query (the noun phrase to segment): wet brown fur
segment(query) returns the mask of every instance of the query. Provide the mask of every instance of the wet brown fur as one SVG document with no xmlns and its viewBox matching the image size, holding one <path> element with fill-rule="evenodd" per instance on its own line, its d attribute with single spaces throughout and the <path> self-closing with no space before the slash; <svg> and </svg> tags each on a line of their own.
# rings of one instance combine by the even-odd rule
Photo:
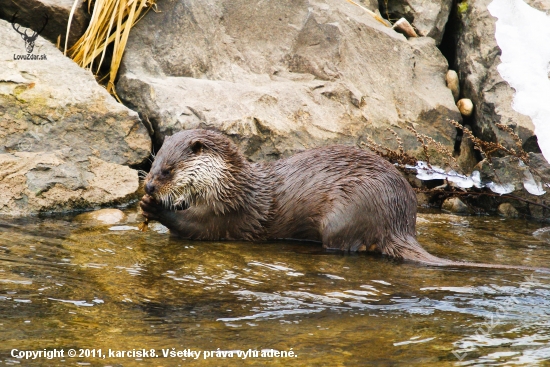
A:
<svg viewBox="0 0 550 367">
<path fill-rule="evenodd" d="M 415 232 L 417 203 L 413 189 L 393 165 L 371 152 L 346 146 L 334 146 L 309 150 L 272 163 L 250 164 L 230 140 L 221 134 L 204 130 L 189 130 L 178 133 L 167 139 L 157 155 L 145 183 L 155 187 L 156 191 L 144 196 L 140 204 L 146 217 L 157 220 L 182 237 L 195 240 L 236 240 L 259 241 L 273 239 L 294 239 L 320 241 L 324 248 L 346 251 L 374 251 L 394 258 L 413 261 L 436 266 L 458 266 L 527 269 L 536 270 L 526 267 L 458 262 L 438 258 L 425 251 L 417 241 Z M 175 174 L 187 167 L 190 177 L 197 172 L 188 166 L 202 155 L 217 155 L 226 165 L 221 183 L 213 187 L 210 201 L 196 198 L 186 200 L 189 207 L 185 210 L 170 210 L 159 203 L 162 193 L 173 188 Z"/>
</svg>

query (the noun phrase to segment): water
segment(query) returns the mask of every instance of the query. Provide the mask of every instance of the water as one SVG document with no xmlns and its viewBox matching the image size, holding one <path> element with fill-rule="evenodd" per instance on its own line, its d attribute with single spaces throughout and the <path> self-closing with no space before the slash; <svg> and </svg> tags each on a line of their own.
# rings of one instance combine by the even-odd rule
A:
<svg viewBox="0 0 550 367">
<path fill-rule="evenodd" d="M 138 366 L 220 365 L 375 366 L 550 365 L 550 274 L 517 270 L 437 268 L 395 263 L 384 258 L 321 252 L 317 245 L 296 242 L 266 243 L 192 242 L 174 238 L 161 231 L 138 232 L 135 209 L 129 209 L 127 221 L 118 225 L 90 227 L 69 217 L 53 219 L 0 220 L 0 365 L 41 366 L 45 365 Z M 445 258 L 530 266 L 550 266 L 550 232 L 537 223 L 491 217 L 462 217 L 438 213 L 418 215 L 419 241 L 431 252 Z M 64 358 L 25 360 L 11 357 L 12 349 L 23 351 L 64 350 Z M 238 358 L 235 351 L 257 351 L 272 349 L 295 353 L 293 357 Z M 154 350 L 159 357 L 115 357 L 106 353 L 113 351 Z M 88 349 L 88 353 L 100 349 L 104 357 L 67 357 L 68 349 Z M 162 351 L 201 351 L 200 357 L 162 357 Z M 205 351 L 219 351 L 234 351 L 233 357 L 219 358 L 213 353 L 205 359 Z"/>
</svg>

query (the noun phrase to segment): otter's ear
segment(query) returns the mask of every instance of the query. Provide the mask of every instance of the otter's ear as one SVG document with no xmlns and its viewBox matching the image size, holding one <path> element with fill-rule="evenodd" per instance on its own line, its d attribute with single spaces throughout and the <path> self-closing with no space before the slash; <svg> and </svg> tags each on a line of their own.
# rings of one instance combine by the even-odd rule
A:
<svg viewBox="0 0 550 367">
<path fill-rule="evenodd" d="M 202 153 L 204 146 L 204 144 L 199 140 L 195 140 L 191 142 L 191 150 L 194 152 L 192 153 L 198 154 Z"/>
</svg>

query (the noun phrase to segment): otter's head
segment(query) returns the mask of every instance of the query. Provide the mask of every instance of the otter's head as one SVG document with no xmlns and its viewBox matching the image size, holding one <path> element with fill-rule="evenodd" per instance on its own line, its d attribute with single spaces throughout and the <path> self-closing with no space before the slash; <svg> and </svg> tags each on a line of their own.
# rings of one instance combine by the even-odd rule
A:
<svg viewBox="0 0 550 367">
<path fill-rule="evenodd" d="M 200 129 L 183 131 L 165 139 L 162 147 L 157 154 L 150 171 L 145 180 L 145 191 L 168 209 L 186 209 L 192 206 L 204 205 L 211 206 L 217 212 L 224 212 L 227 205 L 231 200 L 237 183 L 239 170 L 246 169 L 247 162 L 232 142 L 220 133 Z"/>
</svg>

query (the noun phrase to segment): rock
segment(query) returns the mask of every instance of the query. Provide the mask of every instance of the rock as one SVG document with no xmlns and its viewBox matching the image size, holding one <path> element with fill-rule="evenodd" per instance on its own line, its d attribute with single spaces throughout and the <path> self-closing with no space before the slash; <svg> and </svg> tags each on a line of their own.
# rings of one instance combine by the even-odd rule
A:
<svg viewBox="0 0 550 367">
<path fill-rule="evenodd" d="M 514 207 L 523 215 L 539 220 L 550 220 L 550 209 L 548 203 L 550 203 L 550 165 L 540 153 L 529 153 L 529 164 L 527 165 L 520 163 L 516 157 L 508 156 L 497 158 L 492 158 L 491 164 L 486 160 L 479 162 L 475 169 L 479 170 L 481 174 L 481 179 L 485 184 L 492 182 L 497 185 L 496 189 L 504 188 L 511 189 L 506 191 L 519 198 L 519 200 L 513 202 Z"/>
<path fill-rule="evenodd" d="M 150 139 L 137 114 L 117 102 L 103 87 L 99 86 L 90 72 L 80 68 L 71 60 L 67 58 L 49 42 L 40 37 L 36 41 L 37 54 L 46 56 L 47 60 L 13 60 L 13 55 L 22 53 L 21 40 L 8 23 L 0 20 L 0 55 L 4 55 L 3 66 L 0 73 L 0 153 L 52 151 L 70 148 L 73 155 L 86 157 L 92 155 L 105 161 L 126 165 L 138 165 L 148 157 L 150 150 Z"/>
<path fill-rule="evenodd" d="M 442 210 L 450 212 L 456 214 L 467 214 L 469 213 L 469 209 L 467 205 L 462 202 L 459 198 L 455 197 L 451 197 L 444 200 L 442 204 Z"/>
<path fill-rule="evenodd" d="M 161 146 L 164 137 L 181 130 L 201 127 L 216 129 L 230 135 L 251 160 L 279 158 L 313 146 L 337 143 L 355 145 L 369 137 L 395 150 L 397 143 L 388 128 L 394 129 L 403 140 L 406 151 L 414 155 L 422 151 L 416 137 L 405 128 L 411 122 L 420 133 L 432 136 L 452 152 L 456 130 L 452 125 L 440 122 L 447 118 L 461 120 L 451 93 L 445 84 L 446 61 L 431 38 L 408 39 L 381 24 L 359 7 L 345 1 L 329 0 L 323 3 L 311 1 L 295 1 L 261 2 L 252 8 L 247 1 L 226 2 L 189 0 L 185 2 L 165 2 L 160 5 L 162 12 L 149 12 L 132 31 L 122 64 L 117 93 L 127 105 L 138 111 L 153 132 L 155 146 Z"/>
<path fill-rule="evenodd" d="M 451 90 L 453 97 L 455 101 L 458 101 L 460 93 L 459 81 L 458 74 L 453 70 L 448 70 L 447 74 L 446 75 L 446 81 L 447 87 Z"/>
<path fill-rule="evenodd" d="M 451 9 L 453 2 L 452 0 L 389 0 L 387 1 L 379 1 L 380 5 L 381 13 L 391 19 L 399 19 L 403 17 L 407 19 L 416 29 L 421 36 L 432 37 L 438 45 L 442 40 L 446 25 Z"/>
<path fill-rule="evenodd" d="M 460 150 L 459 154 L 457 158 L 457 162 L 461 170 L 461 172 L 466 174 L 471 173 L 478 162 L 475 154 L 474 145 L 471 139 L 465 135 L 460 136 Z M 467 125 L 464 127 L 471 131 L 471 127 Z"/>
<path fill-rule="evenodd" d="M 518 217 L 519 213 L 518 212 L 512 204 L 508 203 L 503 203 L 499 205 L 498 210 L 499 215 L 509 218 L 514 218 Z"/>
<path fill-rule="evenodd" d="M 418 207 L 429 207 L 430 201 L 432 196 L 425 193 L 417 193 L 416 195 L 417 199 L 417 203 Z"/>
<path fill-rule="evenodd" d="M 4 57 L 0 71 L 0 154 L 2 158 L 0 165 L 0 175 L 3 188 L 0 192 L 0 214 L 25 215 L 39 212 L 73 210 L 127 200 L 138 188 L 137 172 L 121 165 L 138 165 L 148 158 L 151 147 L 151 141 L 137 114 L 117 102 L 95 80 L 91 73 L 78 67 L 74 62 L 67 58 L 49 42 L 39 36 L 35 43 L 36 55 L 46 55 L 44 60 L 13 60 L 14 55 L 22 54 L 23 48 L 19 36 L 6 21 L 0 20 L 0 57 Z"/>
<path fill-rule="evenodd" d="M 412 37 L 418 37 L 418 36 L 414 29 L 408 21 L 404 18 L 400 18 L 397 22 L 395 22 L 392 28 L 399 33 L 403 34 L 404 35 L 409 38 Z"/>
<path fill-rule="evenodd" d="M 122 211 L 118 209 L 109 208 L 107 209 L 102 209 L 80 214 L 73 219 L 74 221 L 79 222 L 83 224 L 94 226 L 107 225 L 111 225 L 121 223 L 126 219 L 126 215 Z"/>
<path fill-rule="evenodd" d="M 71 9 L 75 0 L 7 0 L 0 3 L 0 18 L 10 22 L 14 14 L 17 13 L 17 24 L 21 25 L 21 32 L 25 27 L 38 32 L 44 23 L 44 16 L 48 15 L 48 22 L 41 35 L 56 45 L 59 36 L 62 50 L 64 46 L 68 20 Z M 69 39 L 69 48 L 83 35 L 88 25 L 90 18 L 84 0 L 79 0 L 72 21 Z M 24 49 L 22 45 L 19 53 L 23 53 Z M 19 41 L 23 46 L 23 40 Z M 31 34 L 30 30 L 26 33 Z M 16 34 L 14 30 L 11 31 Z"/>
<path fill-rule="evenodd" d="M 160 234 L 167 234 L 171 231 L 169 229 L 158 222 L 154 222 L 149 224 L 149 230 L 154 231 Z"/>
<path fill-rule="evenodd" d="M 474 108 L 473 104 L 471 100 L 467 98 L 461 98 L 457 103 L 457 107 L 462 115 L 466 117 L 467 117 L 471 116 L 474 109 Z"/>
<path fill-rule="evenodd" d="M 533 232 L 533 236 L 540 240 L 550 244 L 550 227 L 543 227 Z"/>
<path fill-rule="evenodd" d="M 372 11 L 380 15 L 379 9 L 379 5 L 377 0 L 356 0 L 355 2 L 371 11 Z"/>
<path fill-rule="evenodd" d="M 123 202 L 133 197 L 138 187 L 138 176 L 136 171 L 128 167 L 106 162 L 93 156 L 76 162 L 68 150 L 55 152 L 19 152 L 12 154 L 0 154 L 0 214 L 16 216 L 21 216 L 38 213 L 73 210 L 102 205 Z"/>
<path fill-rule="evenodd" d="M 462 87 L 462 96 L 470 99 L 476 107 L 473 115 L 474 123 L 473 128 L 477 137 L 487 141 L 499 142 L 507 147 L 514 147 L 514 142 L 509 134 L 496 128 L 495 123 L 503 124 L 511 127 L 522 138 L 524 151 L 539 153 L 540 151 L 534 131 L 534 126 L 530 118 L 520 114 L 512 109 L 512 103 L 514 91 L 500 75 L 497 68 L 500 63 L 500 56 L 501 52 L 494 37 L 496 18 L 492 17 L 486 8 L 492 0 L 473 0 L 467 2 L 467 6 L 459 8 L 459 29 L 457 51 L 457 68 Z M 527 1 L 531 4 L 541 10 L 550 10 L 550 3 Z"/>
</svg>

